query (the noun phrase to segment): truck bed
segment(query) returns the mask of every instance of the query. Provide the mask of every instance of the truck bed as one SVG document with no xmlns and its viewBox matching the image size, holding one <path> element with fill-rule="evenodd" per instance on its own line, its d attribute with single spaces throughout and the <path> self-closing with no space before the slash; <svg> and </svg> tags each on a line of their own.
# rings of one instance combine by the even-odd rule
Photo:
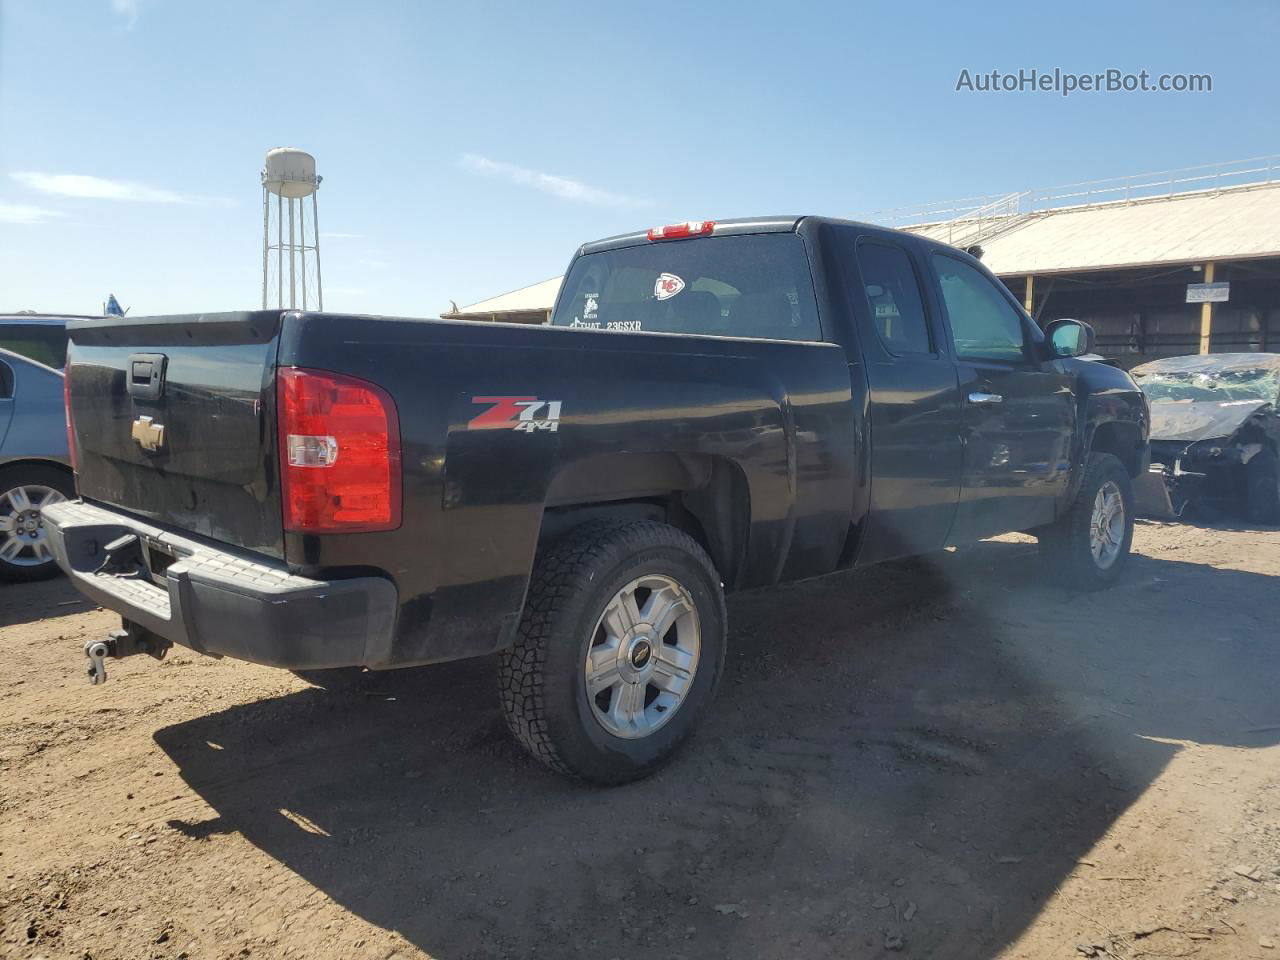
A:
<svg viewBox="0 0 1280 960">
<path fill-rule="evenodd" d="M 731 512 L 705 522 L 733 527 L 740 555 L 720 557 L 728 586 L 749 586 L 826 572 L 839 564 L 850 528 L 861 432 L 844 350 L 837 344 L 627 333 L 516 325 L 289 312 L 200 315 L 79 322 L 72 326 L 70 397 L 80 456 L 79 492 L 88 502 L 118 508 L 152 525 L 274 561 L 289 572 L 308 577 L 377 575 L 394 584 L 399 599 L 394 643 L 379 667 L 471 656 L 505 646 L 516 626 L 546 510 L 596 503 L 636 502 L 684 491 L 693 505 L 709 484 L 740 484 Z M 404 513 L 398 530 L 317 535 L 286 531 L 282 522 L 274 381 L 278 368 L 338 371 L 385 388 L 398 408 Z M 138 361 L 165 364 L 162 392 L 152 397 Z M 158 450 L 147 451 L 133 434 L 161 426 L 166 437 Z M 538 402 L 527 421 L 518 405 Z"/>
</svg>

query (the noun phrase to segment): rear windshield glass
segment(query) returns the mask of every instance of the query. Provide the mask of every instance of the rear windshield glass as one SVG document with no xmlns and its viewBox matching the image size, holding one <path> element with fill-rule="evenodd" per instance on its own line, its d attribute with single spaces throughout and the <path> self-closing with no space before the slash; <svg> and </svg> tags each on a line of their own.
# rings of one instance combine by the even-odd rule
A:
<svg viewBox="0 0 1280 960">
<path fill-rule="evenodd" d="M 567 277 L 551 325 L 637 332 L 657 332 L 809 341 L 822 339 L 810 273 L 801 238 L 791 232 L 706 238 L 653 243 L 585 255 L 576 261 Z"/>
<path fill-rule="evenodd" d="M 65 365 L 68 337 L 64 326 L 28 324 L 0 324 L 0 348 L 12 351 L 55 369 L 62 369 Z"/>
</svg>

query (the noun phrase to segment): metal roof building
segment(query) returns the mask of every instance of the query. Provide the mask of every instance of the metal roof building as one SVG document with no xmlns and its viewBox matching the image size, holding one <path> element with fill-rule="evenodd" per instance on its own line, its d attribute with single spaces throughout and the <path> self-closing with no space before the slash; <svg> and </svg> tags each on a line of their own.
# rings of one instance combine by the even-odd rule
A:
<svg viewBox="0 0 1280 960">
<path fill-rule="evenodd" d="M 1039 323 L 1069 315 L 1092 323 L 1098 332 L 1101 352 L 1133 363 L 1151 356 L 1217 351 L 1280 350 L 1280 160 L 1278 156 L 1068 185 L 1063 187 L 875 212 L 859 219 L 897 227 L 964 248 L 981 247 L 983 262 L 1001 277 Z M 545 323 L 563 278 L 555 278 L 451 312 L 446 317 Z"/>
<path fill-rule="evenodd" d="M 452 309 L 441 316 L 446 319 L 463 319 L 531 323 L 544 323 L 550 319 L 550 313 L 563 278 L 556 277 L 460 308 L 454 305 Z"/>
<path fill-rule="evenodd" d="M 1041 325 L 1063 316 L 1089 321 L 1098 333 L 1100 352 L 1129 364 L 1151 357 L 1198 353 L 1280 350 L 1280 157 L 1274 156 L 1072 185 L 900 211 L 886 211 L 874 218 L 964 248 L 981 247 L 983 260 L 1019 298 Z"/>
<path fill-rule="evenodd" d="M 987 225 L 993 235 L 977 240 L 984 249 L 983 260 L 998 276 L 1043 275 L 1067 271 L 1114 269 L 1174 263 L 1229 260 L 1280 256 L 1280 183 L 1255 187 L 1241 187 L 1156 198 L 1014 215 Z M 906 228 L 948 242 L 951 224 Z"/>
</svg>

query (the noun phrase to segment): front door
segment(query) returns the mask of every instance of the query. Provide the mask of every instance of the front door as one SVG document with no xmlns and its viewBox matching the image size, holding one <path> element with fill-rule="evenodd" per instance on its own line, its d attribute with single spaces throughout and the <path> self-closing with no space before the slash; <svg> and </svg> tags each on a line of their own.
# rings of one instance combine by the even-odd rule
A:
<svg viewBox="0 0 1280 960">
<path fill-rule="evenodd" d="M 954 342 L 960 395 L 964 409 L 965 447 L 960 503 L 948 542 L 961 543 L 1000 533 L 1023 530 L 1052 522 L 1057 501 L 1070 476 L 1070 444 L 1075 432 L 1076 404 L 1071 378 L 1056 361 L 1040 359 L 1030 321 L 994 279 L 963 259 L 935 252 L 932 259 Z"/>
</svg>

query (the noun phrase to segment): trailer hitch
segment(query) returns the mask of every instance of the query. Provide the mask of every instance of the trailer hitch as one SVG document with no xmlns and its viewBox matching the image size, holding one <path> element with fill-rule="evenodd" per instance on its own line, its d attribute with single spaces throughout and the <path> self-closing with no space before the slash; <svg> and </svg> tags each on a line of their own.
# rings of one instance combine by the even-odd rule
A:
<svg viewBox="0 0 1280 960">
<path fill-rule="evenodd" d="M 105 640 L 89 640 L 84 646 L 84 653 L 88 660 L 87 674 L 92 685 L 104 684 L 107 678 L 105 663 L 106 658 L 119 659 L 134 655 L 145 654 L 162 661 L 173 643 L 155 634 L 136 623 L 124 619 L 121 629 L 111 631 Z"/>
</svg>

